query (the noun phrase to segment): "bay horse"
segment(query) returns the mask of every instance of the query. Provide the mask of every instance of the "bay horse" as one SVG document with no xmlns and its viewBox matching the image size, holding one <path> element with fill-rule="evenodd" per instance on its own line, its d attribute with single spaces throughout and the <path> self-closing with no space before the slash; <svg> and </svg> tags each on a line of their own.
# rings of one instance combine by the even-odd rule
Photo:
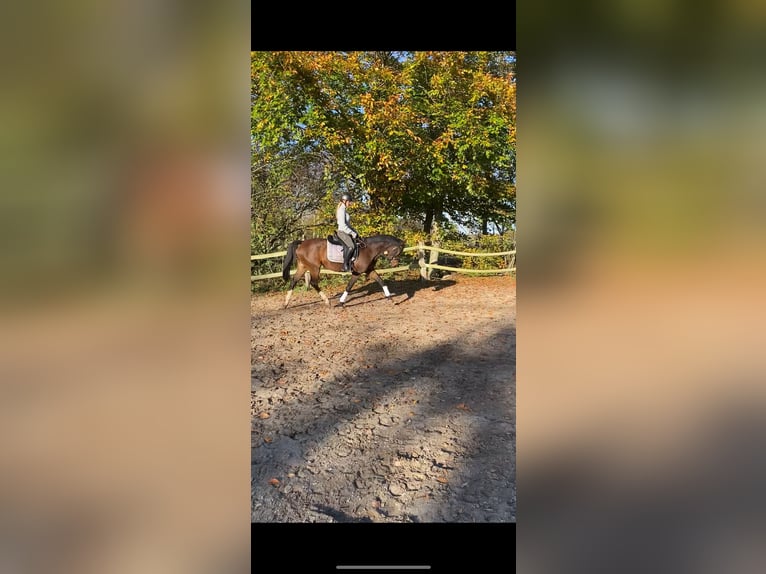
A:
<svg viewBox="0 0 766 574">
<path fill-rule="evenodd" d="M 294 287 L 307 271 L 310 273 L 310 284 L 319 294 L 329 308 L 330 302 L 319 286 L 320 270 L 323 267 L 333 271 L 342 271 L 342 263 L 329 260 L 327 256 L 328 239 L 317 238 L 301 241 L 295 241 L 290 244 L 283 261 L 283 280 L 288 281 L 290 277 L 289 273 L 293 262 L 297 260 L 297 269 L 291 280 L 283 308 L 288 306 Z M 376 235 L 365 238 L 359 245 L 357 257 L 351 264 L 352 276 L 339 300 L 339 306 L 343 306 L 350 290 L 362 273 L 373 278 L 381 287 L 387 299 L 391 301 L 391 294 L 380 276 L 374 269 L 379 256 L 387 256 L 395 268 L 398 264 L 399 258 L 404 248 L 404 241 L 391 235 Z"/>
</svg>

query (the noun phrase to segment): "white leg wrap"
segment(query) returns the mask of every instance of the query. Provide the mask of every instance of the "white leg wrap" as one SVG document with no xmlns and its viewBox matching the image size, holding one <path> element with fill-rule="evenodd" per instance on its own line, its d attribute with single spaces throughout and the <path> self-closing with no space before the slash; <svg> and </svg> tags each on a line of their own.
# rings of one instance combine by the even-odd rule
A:
<svg viewBox="0 0 766 574">
<path fill-rule="evenodd" d="M 346 291 L 344 291 L 339 300 L 341 302 L 339 303 L 344 303 L 346 300 L 348 296 L 348 292 Z"/>
<path fill-rule="evenodd" d="M 391 295 L 389 291 L 387 286 L 384 285 L 383 288 L 384 293 L 386 297 L 390 297 Z"/>
</svg>

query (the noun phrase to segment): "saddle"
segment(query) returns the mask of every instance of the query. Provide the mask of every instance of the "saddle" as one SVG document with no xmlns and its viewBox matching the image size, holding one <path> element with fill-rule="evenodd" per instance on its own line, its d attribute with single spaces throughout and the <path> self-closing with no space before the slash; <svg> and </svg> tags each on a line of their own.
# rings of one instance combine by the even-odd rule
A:
<svg viewBox="0 0 766 574">
<path fill-rule="evenodd" d="M 337 233 L 332 235 L 328 235 L 327 238 L 328 243 L 342 247 L 344 253 L 347 248 L 345 244 L 338 238 Z M 351 263 L 357 258 L 360 246 L 360 242 L 358 238 L 354 241 L 354 248 L 353 253 L 350 259 Z"/>
<path fill-rule="evenodd" d="M 329 243 L 342 246 L 346 246 L 338 237 L 336 233 L 332 235 L 327 235 L 327 239 Z M 357 251 L 359 247 L 363 247 L 366 245 L 359 236 L 354 241 Z"/>
</svg>

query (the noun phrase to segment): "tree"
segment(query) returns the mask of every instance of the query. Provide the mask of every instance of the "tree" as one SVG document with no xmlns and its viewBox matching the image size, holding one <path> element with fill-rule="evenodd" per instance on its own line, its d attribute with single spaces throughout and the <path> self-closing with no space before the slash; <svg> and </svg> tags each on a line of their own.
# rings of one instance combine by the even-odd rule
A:
<svg viewBox="0 0 766 574">
<path fill-rule="evenodd" d="M 415 122 L 412 129 L 419 144 L 417 157 L 413 163 L 412 187 L 418 190 L 404 197 L 404 208 L 424 213 L 424 229 L 429 232 L 433 219 L 443 219 L 444 213 L 460 223 L 482 222 L 485 227 L 490 220 L 504 220 L 515 215 L 515 59 L 510 53 L 476 52 L 423 52 L 415 54 L 406 69 L 407 90 L 405 100 Z"/>
<path fill-rule="evenodd" d="M 303 153 L 295 150 L 291 150 L 267 163 L 254 154 L 251 169 L 252 192 L 251 197 L 251 251 L 264 253 L 274 251 L 305 231 L 306 219 L 322 207 L 324 198 L 334 186 L 326 175 L 326 163 L 321 154 Z"/>
<path fill-rule="evenodd" d="M 427 233 L 435 220 L 443 220 L 446 215 L 460 223 L 505 227 L 515 219 L 515 55 L 507 52 L 259 52 L 252 54 L 251 77 L 253 88 L 252 134 L 255 154 L 262 164 L 304 154 L 321 155 L 325 181 L 350 190 L 363 199 L 369 218 L 389 216 L 420 218 Z"/>
</svg>

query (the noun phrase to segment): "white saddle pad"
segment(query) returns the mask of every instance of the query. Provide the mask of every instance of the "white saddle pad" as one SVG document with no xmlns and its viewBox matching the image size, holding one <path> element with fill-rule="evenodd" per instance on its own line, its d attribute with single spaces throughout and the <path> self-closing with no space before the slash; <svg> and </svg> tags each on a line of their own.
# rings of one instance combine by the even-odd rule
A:
<svg viewBox="0 0 766 574">
<path fill-rule="evenodd" d="M 327 257 L 330 261 L 338 263 L 343 263 L 343 246 L 333 244 L 326 240 L 327 246 Z"/>
</svg>

